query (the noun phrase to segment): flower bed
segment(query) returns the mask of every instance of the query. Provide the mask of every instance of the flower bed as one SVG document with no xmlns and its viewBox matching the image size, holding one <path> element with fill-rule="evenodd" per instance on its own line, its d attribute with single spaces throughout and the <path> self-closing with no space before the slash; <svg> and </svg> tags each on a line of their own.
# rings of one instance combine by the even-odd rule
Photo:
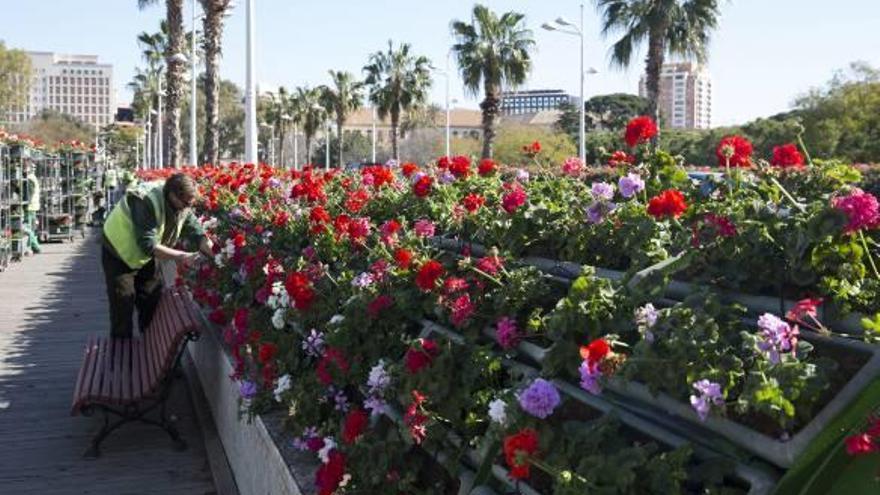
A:
<svg viewBox="0 0 880 495">
<path fill-rule="evenodd" d="M 638 273 L 662 260 L 673 260 L 687 279 L 722 286 L 820 292 L 839 306 L 862 309 L 873 299 L 870 250 L 877 232 L 858 204 L 837 199 L 859 194 L 846 189 L 851 179 L 840 165 L 815 166 L 801 173 L 802 185 L 790 184 L 795 174 L 764 167 L 752 175 L 730 171 L 728 182 L 694 184 L 672 156 L 641 146 L 633 157 L 616 157 L 627 165 L 616 183 L 585 184 L 578 161 L 567 160 L 561 176 L 531 176 L 484 161 L 476 167 L 460 156 L 422 170 L 413 164 L 368 167 L 355 174 L 311 170 L 291 172 L 256 166 L 190 169 L 203 190 L 202 221 L 215 240 L 215 260 L 179 273 L 229 346 L 245 409 L 254 412 L 280 407 L 287 411 L 286 426 L 300 449 L 314 452 L 321 464 L 315 479 L 320 494 L 381 490 L 385 493 L 448 493 L 457 490 L 463 464 L 475 472 L 474 484 L 485 484 L 495 472 L 526 480 L 542 493 L 568 493 L 601 483 L 619 492 L 670 493 L 659 486 L 698 490 L 724 485 L 724 478 L 703 480 L 691 468 L 701 461 L 679 444 L 664 442 L 665 429 L 639 430 L 629 423 L 618 424 L 570 397 L 572 389 L 585 396 L 602 394 L 642 412 L 637 401 L 621 398 L 642 386 L 680 408 L 673 412 L 730 437 L 729 423 L 773 441 L 784 434 L 807 444 L 806 430 L 819 428 L 836 395 L 841 409 L 865 376 L 877 376 L 870 354 L 851 363 L 817 337 L 769 313 L 751 324 L 742 308 L 699 290 L 678 301 L 664 299 L 665 281 Z M 792 284 L 761 267 L 760 249 L 771 249 L 773 262 L 822 275 Z M 601 479 L 616 455 L 642 458 L 645 471 L 635 478 Z M 832 261 L 848 249 L 862 292 L 836 290 L 843 275 Z M 541 379 L 508 372 L 510 359 L 529 359 L 542 366 Z M 424 319 L 455 330 L 462 340 L 426 336 Z M 719 148 L 726 164 L 745 164 L 740 142 Z M 784 454 L 756 452 L 785 467 L 798 453 L 796 448 Z M 754 272 L 711 270 L 730 257 Z M 477 241 L 493 248 L 481 250 L 457 243 L 455 238 Z M 788 203 L 799 213 L 777 214 Z M 602 453 L 585 459 L 579 452 L 598 450 Z M 618 270 L 598 272 L 580 263 Z M 855 241 L 868 247 L 855 255 Z M 548 276 L 560 267 L 568 276 Z M 777 213 L 763 213 L 769 203 Z"/>
</svg>

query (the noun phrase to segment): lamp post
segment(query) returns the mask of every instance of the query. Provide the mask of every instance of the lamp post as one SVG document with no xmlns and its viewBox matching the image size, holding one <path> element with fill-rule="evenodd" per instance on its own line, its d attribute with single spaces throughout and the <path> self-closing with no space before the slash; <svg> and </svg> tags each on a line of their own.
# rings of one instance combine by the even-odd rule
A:
<svg viewBox="0 0 880 495">
<path fill-rule="evenodd" d="M 160 169 L 164 167 L 163 132 L 163 127 L 164 127 L 162 111 L 163 105 L 162 98 L 164 90 L 162 86 L 162 71 L 160 68 L 159 77 L 158 108 L 157 125 L 157 141 L 156 168 Z"/>
<path fill-rule="evenodd" d="M 190 165 L 194 166 L 198 166 L 196 134 L 197 134 L 197 127 L 196 123 L 197 115 L 197 80 L 196 67 L 197 63 L 196 50 L 196 0 L 191 0 L 192 25 L 190 55 L 191 75 L 190 130 L 190 150 L 189 157 Z"/>
<path fill-rule="evenodd" d="M 372 156 L 371 163 L 376 164 L 376 109 L 374 104 L 371 108 L 372 112 L 372 131 L 371 135 L 372 141 Z"/>
<path fill-rule="evenodd" d="M 298 127 L 295 121 L 294 123 L 293 128 L 293 136 L 294 152 L 293 150 L 294 158 L 293 169 L 298 171 L 299 167 L 298 146 Z"/>
<path fill-rule="evenodd" d="M 152 149 L 151 150 L 150 164 L 150 168 L 158 168 L 159 152 L 159 132 L 161 129 L 161 123 L 158 119 L 161 118 L 161 113 L 154 109 L 150 110 L 151 115 L 157 116 L 157 121 L 156 128 L 151 144 Z"/>
<path fill-rule="evenodd" d="M 247 0 L 246 7 L 246 67 L 245 112 L 245 159 L 246 163 L 256 163 L 257 157 L 257 128 L 255 78 L 256 80 L 255 67 L 255 0 Z"/>
<path fill-rule="evenodd" d="M 332 124 L 330 119 L 328 118 L 326 125 L 325 153 L 325 170 L 329 170 L 330 166 L 330 150 L 331 130 Z"/>
<path fill-rule="evenodd" d="M 151 161 L 152 157 L 151 155 L 152 137 L 152 121 L 151 123 L 152 108 L 147 116 L 145 124 L 144 146 L 143 163 L 143 169 L 149 169 L 151 165 Z"/>
<path fill-rule="evenodd" d="M 580 99 L 579 146 L 579 156 L 582 162 L 585 162 L 585 142 L 584 135 L 585 131 L 584 84 L 584 34 L 583 32 L 584 6 L 582 2 L 580 5 L 580 20 L 579 27 L 560 17 L 555 20 L 555 24 L 546 23 L 542 24 L 542 28 L 549 31 L 558 31 L 562 33 L 578 36 L 580 40 L 580 69 L 579 73 L 580 81 Z"/>
</svg>

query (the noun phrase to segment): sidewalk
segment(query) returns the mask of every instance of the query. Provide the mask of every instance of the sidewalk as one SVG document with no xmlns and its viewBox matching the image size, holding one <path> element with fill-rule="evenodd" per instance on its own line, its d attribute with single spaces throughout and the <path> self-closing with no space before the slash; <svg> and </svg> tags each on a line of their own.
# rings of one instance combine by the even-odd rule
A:
<svg viewBox="0 0 880 495">
<path fill-rule="evenodd" d="M 127 425 L 109 437 L 102 445 L 102 458 L 85 460 L 82 455 L 100 424 L 100 417 L 70 417 L 71 398 L 87 335 L 108 333 L 107 301 L 100 264 L 100 250 L 94 234 L 73 243 L 45 244 L 42 254 L 26 258 L 0 274 L 0 449 L 0 493 L 19 494 L 215 494 L 202 434 L 198 428 L 184 382 L 177 383 L 168 409 L 178 416 L 178 428 L 190 447 L 185 451 L 175 453 L 166 434 L 156 428 L 137 424 Z"/>
</svg>

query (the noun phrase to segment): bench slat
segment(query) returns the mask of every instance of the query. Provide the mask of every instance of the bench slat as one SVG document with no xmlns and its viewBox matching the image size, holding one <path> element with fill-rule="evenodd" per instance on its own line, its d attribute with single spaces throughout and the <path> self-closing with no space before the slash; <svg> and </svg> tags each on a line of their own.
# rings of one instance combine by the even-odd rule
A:
<svg viewBox="0 0 880 495">
<path fill-rule="evenodd" d="M 150 385 L 152 381 L 153 372 L 152 371 L 147 354 L 148 344 L 146 337 L 142 337 L 138 346 L 138 352 L 140 357 L 141 377 L 141 397 L 146 396 L 150 394 Z"/>
<path fill-rule="evenodd" d="M 81 398 L 86 392 L 91 379 L 93 350 L 95 336 L 89 336 L 88 340 L 83 353 L 83 361 L 79 371 L 73 396 L 72 414 L 77 414 L 79 409 Z"/>
<path fill-rule="evenodd" d="M 174 315 L 176 312 L 172 302 L 173 298 L 169 297 L 168 303 L 162 317 L 162 323 L 160 328 L 162 337 L 162 347 L 161 360 L 163 372 L 167 372 L 172 368 L 174 359 L 179 347 L 178 342 L 175 338 L 174 335 L 179 324 L 176 323 Z"/>
<path fill-rule="evenodd" d="M 147 346 L 145 350 L 146 357 L 149 363 L 150 373 L 150 379 L 148 383 L 148 393 L 152 394 L 162 377 L 163 372 L 161 368 L 161 364 L 159 358 L 159 337 L 156 323 L 157 319 L 155 314 L 149 330 L 146 336 Z"/>
<path fill-rule="evenodd" d="M 111 399 L 122 402 L 122 382 L 123 376 L 122 361 L 123 347 L 125 347 L 127 339 L 113 339 L 114 345 L 113 344 L 114 351 L 113 355 L 111 381 Z"/>
<path fill-rule="evenodd" d="M 89 392 L 86 397 L 98 397 L 100 394 L 103 376 L 103 362 L 105 354 L 106 344 L 106 339 L 98 337 L 97 342 L 93 373 Z"/>
<path fill-rule="evenodd" d="M 120 360 L 122 369 L 121 378 L 122 378 L 121 385 L 120 396 L 123 403 L 128 403 L 131 399 L 131 355 L 130 351 L 131 349 L 132 339 L 126 339 L 122 344 L 122 356 Z"/>
<path fill-rule="evenodd" d="M 102 384 L 99 397 L 103 401 L 109 401 L 112 399 L 113 355 L 114 345 L 117 339 L 105 339 L 105 352 L 101 363 L 103 367 L 103 371 Z"/>
<path fill-rule="evenodd" d="M 140 351 L 141 339 L 132 339 L 130 347 L 131 365 L 131 400 L 139 400 L 142 395 L 141 388 L 142 372 L 140 356 Z"/>
</svg>

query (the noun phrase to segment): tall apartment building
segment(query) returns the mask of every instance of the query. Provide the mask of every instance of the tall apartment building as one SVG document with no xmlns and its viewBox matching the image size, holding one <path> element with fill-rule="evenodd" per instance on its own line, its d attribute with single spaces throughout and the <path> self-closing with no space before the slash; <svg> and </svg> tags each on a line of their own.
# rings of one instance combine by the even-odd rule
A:
<svg viewBox="0 0 880 495">
<path fill-rule="evenodd" d="M 666 127 L 689 129 L 706 129 L 711 127 L 712 89 L 711 77 L 705 67 L 693 62 L 671 63 L 662 65 L 660 80 L 658 100 L 658 108 L 662 122 Z M 639 87 L 639 93 L 643 98 L 647 96 L 645 76 L 641 77 Z"/>
<path fill-rule="evenodd" d="M 517 115 L 522 114 L 535 113 L 547 110 L 554 110 L 558 108 L 560 104 L 571 101 L 573 99 L 562 90 L 525 90 L 521 91 L 502 92 L 501 97 L 500 111 L 502 115 Z"/>
<path fill-rule="evenodd" d="M 31 60 L 33 78 L 29 88 L 27 102 L 24 107 L 12 112 L 8 119 L 14 122 L 22 122 L 40 114 L 45 109 L 51 109 L 77 118 L 88 124 L 108 124 L 113 122 L 116 110 L 115 97 L 113 87 L 113 68 L 111 64 L 98 63 L 98 57 L 93 55 L 78 55 L 58 54 L 50 52 L 26 52 Z"/>
</svg>

